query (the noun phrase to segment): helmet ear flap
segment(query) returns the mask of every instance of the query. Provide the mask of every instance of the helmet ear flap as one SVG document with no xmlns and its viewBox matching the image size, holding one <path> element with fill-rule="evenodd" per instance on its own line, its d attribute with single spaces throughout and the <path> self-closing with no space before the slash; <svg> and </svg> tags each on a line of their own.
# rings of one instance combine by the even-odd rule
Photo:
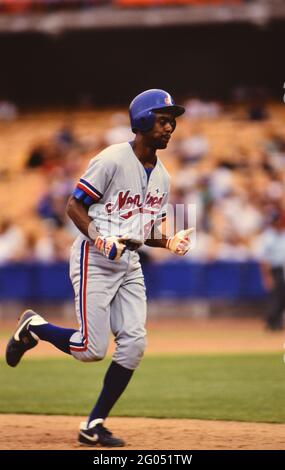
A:
<svg viewBox="0 0 285 470">
<path fill-rule="evenodd" d="M 142 116 L 141 115 L 140 122 L 140 130 L 143 132 L 147 132 L 151 130 L 152 130 L 153 127 L 155 122 L 155 113 L 151 111 L 150 111 Z"/>
<path fill-rule="evenodd" d="M 138 131 L 142 132 L 146 132 L 150 131 L 153 127 L 155 122 L 155 113 L 150 110 L 146 110 L 148 111 L 142 113 L 136 117 L 133 128 L 133 132 L 137 133 Z"/>
</svg>

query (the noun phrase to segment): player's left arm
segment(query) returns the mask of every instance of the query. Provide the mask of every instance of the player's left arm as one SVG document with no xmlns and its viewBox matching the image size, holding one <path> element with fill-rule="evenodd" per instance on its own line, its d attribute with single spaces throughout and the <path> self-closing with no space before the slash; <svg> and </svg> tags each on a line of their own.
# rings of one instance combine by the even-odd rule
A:
<svg viewBox="0 0 285 470">
<path fill-rule="evenodd" d="M 173 237 L 169 237 L 164 234 L 163 231 L 160 231 L 157 225 L 154 225 L 148 238 L 145 242 L 146 245 L 153 247 L 165 248 L 168 249 L 174 253 L 181 256 L 186 254 L 191 248 L 191 242 L 190 235 L 194 230 L 194 228 L 189 228 L 185 230 L 182 230 L 176 233 Z"/>
<path fill-rule="evenodd" d="M 152 228 L 148 237 L 145 242 L 145 244 L 152 247 L 156 247 L 168 249 L 175 254 L 180 255 L 184 255 L 192 248 L 191 243 L 190 234 L 194 232 L 194 228 L 190 228 L 177 232 L 174 236 L 170 237 L 166 235 L 168 200 L 170 184 L 169 186 L 169 175 L 167 175 L 167 179 L 165 182 L 165 190 L 163 200 L 158 214 L 156 219 L 153 224 Z"/>
<path fill-rule="evenodd" d="M 158 225 L 154 224 L 150 233 L 148 237 L 145 242 L 145 245 L 153 247 L 164 248 L 166 248 L 167 242 L 169 237 L 168 237 L 164 234 L 162 230 L 159 230 Z"/>
</svg>

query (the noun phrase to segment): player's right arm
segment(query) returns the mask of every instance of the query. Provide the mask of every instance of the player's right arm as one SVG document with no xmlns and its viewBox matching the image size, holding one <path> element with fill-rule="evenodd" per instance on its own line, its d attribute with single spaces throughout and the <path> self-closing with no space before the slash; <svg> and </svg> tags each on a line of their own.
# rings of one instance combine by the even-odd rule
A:
<svg viewBox="0 0 285 470">
<path fill-rule="evenodd" d="M 95 240 L 99 233 L 94 232 L 94 236 L 90 236 L 89 226 L 93 219 L 88 215 L 90 207 L 100 201 L 103 197 L 106 189 L 113 175 L 114 170 L 114 166 L 112 166 L 112 161 L 110 161 L 104 157 L 103 152 L 92 159 L 91 159 L 85 172 L 77 183 L 72 195 L 68 201 L 66 211 L 69 216 L 81 233 L 90 238 Z"/>
<path fill-rule="evenodd" d="M 68 202 L 66 211 L 68 215 L 77 227 L 82 233 L 93 241 L 95 247 L 106 257 L 111 260 L 118 260 L 122 255 L 126 248 L 126 245 L 124 241 L 124 237 L 120 238 L 116 237 L 102 237 L 98 231 L 96 230 L 94 221 L 89 217 L 88 212 L 88 207 L 81 201 L 77 199 L 73 196 L 71 196 Z"/>
<path fill-rule="evenodd" d="M 98 203 L 103 198 L 104 192 L 111 181 L 116 168 L 113 162 L 99 155 L 94 159 L 92 159 L 85 173 L 77 184 L 68 202 L 66 212 L 79 230 L 87 237 L 93 241 L 95 247 L 107 258 L 111 260 L 118 260 L 126 249 L 126 237 L 103 236 L 99 233 L 96 227 L 96 222 L 89 215 L 89 209 L 92 205 Z"/>
<path fill-rule="evenodd" d="M 92 220 L 88 215 L 88 207 L 81 201 L 77 199 L 73 196 L 71 196 L 68 201 L 66 211 L 68 215 L 80 231 L 82 233 L 86 236 L 89 237 L 88 229 L 90 224 Z"/>
</svg>

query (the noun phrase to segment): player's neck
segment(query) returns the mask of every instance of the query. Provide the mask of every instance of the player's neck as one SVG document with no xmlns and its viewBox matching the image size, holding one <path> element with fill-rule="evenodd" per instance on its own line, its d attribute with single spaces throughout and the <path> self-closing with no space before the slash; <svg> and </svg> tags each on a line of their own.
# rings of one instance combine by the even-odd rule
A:
<svg viewBox="0 0 285 470">
<path fill-rule="evenodd" d="M 150 166 L 155 166 L 157 159 L 156 153 L 154 148 L 147 146 L 141 141 L 137 139 L 135 139 L 131 144 L 134 153 L 139 160 L 142 164 L 142 165 L 147 167 Z"/>
</svg>

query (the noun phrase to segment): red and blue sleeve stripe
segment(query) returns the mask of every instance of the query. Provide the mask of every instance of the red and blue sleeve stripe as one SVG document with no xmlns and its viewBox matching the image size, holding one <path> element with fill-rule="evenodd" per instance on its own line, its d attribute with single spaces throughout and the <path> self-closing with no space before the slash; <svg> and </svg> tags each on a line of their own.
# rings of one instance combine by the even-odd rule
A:
<svg viewBox="0 0 285 470">
<path fill-rule="evenodd" d="M 87 181 L 82 178 L 78 181 L 77 188 L 81 189 L 83 191 L 94 200 L 97 201 L 97 200 L 102 198 L 103 196 L 103 194 L 95 188 Z"/>
</svg>

